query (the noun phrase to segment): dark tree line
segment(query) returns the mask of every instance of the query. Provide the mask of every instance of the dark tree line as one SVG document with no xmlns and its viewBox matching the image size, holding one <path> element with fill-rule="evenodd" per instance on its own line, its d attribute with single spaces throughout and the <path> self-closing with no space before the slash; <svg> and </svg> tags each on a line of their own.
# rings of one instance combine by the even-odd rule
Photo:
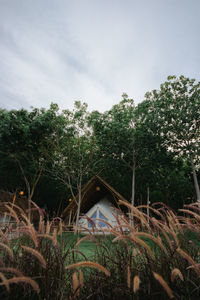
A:
<svg viewBox="0 0 200 300">
<path fill-rule="evenodd" d="M 78 192 L 77 209 L 80 205 L 82 187 L 93 175 L 97 174 L 101 176 L 128 200 L 134 204 L 146 203 L 149 196 L 151 202 L 162 201 L 174 208 L 180 207 L 186 202 L 200 200 L 199 186 L 198 182 L 200 173 L 200 84 L 183 76 L 178 77 L 170 76 L 166 82 L 161 85 L 160 90 L 155 90 L 145 95 L 144 101 L 135 107 L 134 101 L 125 94 L 122 95 L 122 100 L 108 111 L 101 113 L 97 111 L 88 112 L 86 103 L 75 102 L 73 111 L 65 110 L 61 112 L 56 104 L 51 104 L 50 109 L 14 110 L 0 110 L 0 189 L 15 191 L 18 187 L 23 188 L 28 199 L 32 199 L 42 206 L 52 210 L 60 210 L 67 205 L 70 198 L 74 198 Z"/>
</svg>

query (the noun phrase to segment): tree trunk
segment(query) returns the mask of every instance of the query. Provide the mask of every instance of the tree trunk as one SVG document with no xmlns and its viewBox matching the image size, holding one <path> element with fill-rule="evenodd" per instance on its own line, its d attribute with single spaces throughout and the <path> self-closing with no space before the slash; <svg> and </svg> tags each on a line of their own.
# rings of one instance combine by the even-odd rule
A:
<svg viewBox="0 0 200 300">
<path fill-rule="evenodd" d="M 135 162 L 133 163 L 132 178 L 132 192 L 131 199 L 131 203 L 134 207 L 135 203 Z"/>
<path fill-rule="evenodd" d="M 131 202 L 132 206 L 136 205 L 135 204 L 135 178 L 136 162 L 135 147 L 135 138 L 133 134 L 133 159 L 132 174 L 132 187 Z M 134 217 L 130 216 L 130 225 L 132 226 L 134 225 L 133 218 Z"/>
<path fill-rule="evenodd" d="M 196 192 L 197 200 L 198 201 L 200 201 L 200 191 L 198 182 L 195 168 L 193 161 L 193 159 L 194 158 L 190 157 L 192 169 L 193 174 L 193 178 Z"/>
<path fill-rule="evenodd" d="M 79 187 L 78 196 L 78 200 L 77 213 L 75 227 L 75 234 L 77 233 L 78 229 L 79 220 L 80 214 L 81 200 L 82 196 L 81 189 L 81 184 Z"/>
<path fill-rule="evenodd" d="M 150 196 L 149 186 L 147 186 L 147 210 L 148 222 L 149 224 L 149 212 L 150 198 L 149 200 Z"/>
</svg>

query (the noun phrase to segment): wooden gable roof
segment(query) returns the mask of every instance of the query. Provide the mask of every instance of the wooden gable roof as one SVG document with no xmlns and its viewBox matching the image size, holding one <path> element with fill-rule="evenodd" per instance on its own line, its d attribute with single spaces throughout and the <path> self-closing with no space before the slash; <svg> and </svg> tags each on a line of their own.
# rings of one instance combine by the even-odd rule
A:
<svg viewBox="0 0 200 300">
<path fill-rule="evenodd" d="M 126 201 L 126 199 L 121 195 L 112 187 L 104 180 L 99 176 L 95 175 L 97 176 L 92 177 L 85 186 L 81 189 L 82 194 L 82 198 L 80 212 L 81 214 L 85 214 L 92 206 L 105 196 L 110 195 L 109 199 L 115 206 L 117 205 L 117 201 L 121 199 Z M 76 201 L 73 200 L 64 210 L 62 214 L 62 217 L 66 218 L 71 211 L 73 215 L 74 214 L 75 214 L 77 210 L 77 206 Z M 77 194 L 76 199 L 78 202 L 78 196 Z"/>
<path fill-rule="evenodd" d="M 13 203 L 13 200 L 15 196 L 15 193 L 7 192 L 9 191 L 0 190 L 0 212 L 5 212 L 8 210 L 5 208 L 5 204 L 9 203 Z M 26 197 L 24 196 L 17 196 L 15 200 L 15 204 L 24 210 L 28 209 L 28 202 Z"/>
</svg>

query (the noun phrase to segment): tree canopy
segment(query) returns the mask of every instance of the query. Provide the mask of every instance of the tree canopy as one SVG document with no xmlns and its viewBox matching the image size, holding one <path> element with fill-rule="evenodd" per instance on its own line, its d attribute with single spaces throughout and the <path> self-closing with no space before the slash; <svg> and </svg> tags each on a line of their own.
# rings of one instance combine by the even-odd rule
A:
<svg viewBox="0 0 200 300">
<path fill-rule="evenodd" d="M 86 103 L 75 101 L 73 110 L 66 110 L 60 111 L 58 105 L 52 103 L 49 109 L 32 108 L 29 112 L 25 109 L 15 110 L 0 110 L 0 188 L 13 191 L 19 186 L 26 190 L 27 198 L 33 198 L 38 204 L 54 210 L 59 209 L 68 204 L 68 199 L 73 198 L 79 193 L 81 202 L 81 188 L 93 175 L 98 174 L 106 180 L 125 197 L 136 204 L 146 204 L 149 192 L 151 202 L 162 201 L 176 209 L 188 201 L 199 199 L 199 184 L 198 186 L 200 147 L 200 84 L 188 78 L 171 76 L 161 85 L 159 90 L 146 93 L 144 101 L 135 106 L 134 101 L 123 93 L 121 101 L 109 110 L 103 113 L 96 111 L 89 112 Z M 196 198 L 192 182 L 192 176 L 195 184 Z"/>
</svg>

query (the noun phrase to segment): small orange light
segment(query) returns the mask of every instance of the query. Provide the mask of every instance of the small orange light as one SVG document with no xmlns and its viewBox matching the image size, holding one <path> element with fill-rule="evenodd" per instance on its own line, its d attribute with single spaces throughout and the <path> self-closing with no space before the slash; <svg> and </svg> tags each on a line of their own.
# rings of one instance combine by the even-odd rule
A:
<svg viewBox="0 0 200 300">
<path fill-rule="evenodd" d="M 98 185 L 96 188 L 96 191 L 100 191 L 100 187 Z"/>
<path fill-rule="evenodd" d="M 73 200 L 70 198 L 69 201 L 70 202 Z"/>
<path fill-rule="evenodd" d="M 20 196 L 23 196 L 24 195 L 24 191 L 22 189 L 19 193 Z"/>
</svg>

